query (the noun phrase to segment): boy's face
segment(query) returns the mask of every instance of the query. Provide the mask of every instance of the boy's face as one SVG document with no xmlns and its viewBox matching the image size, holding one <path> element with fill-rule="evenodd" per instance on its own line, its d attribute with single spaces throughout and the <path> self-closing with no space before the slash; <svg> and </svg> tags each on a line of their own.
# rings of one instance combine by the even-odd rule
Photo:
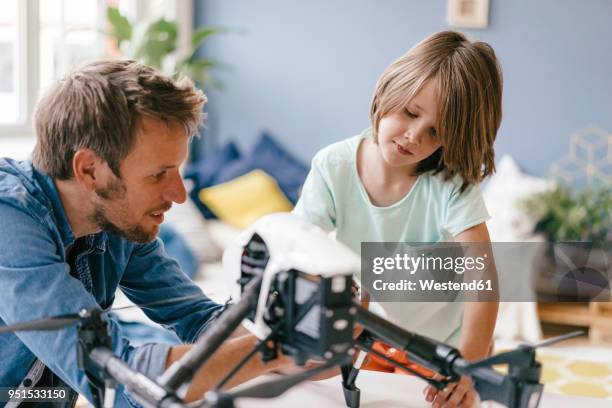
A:
<svg viewBox="0 0 612 408">
<path fill-rule="evenodd" d="M 152 241 L 159 232 L 159 226 L 164 220 L 164 212 L 170 209 L 173 202 L 182 203 L 186 200 L 186 191 L 178 168 L 186 157 L 188 149 L 188 138 L 183 127 L 177 123 L 166 123 L 158 119 L 148 117 L 142 119 L 136 144 L 120 166 L 121 179 L 110 173 L 104 187 L 96 190 L 92 219 L 102 230 L 118 233 L 128 240 L 142 243 Z"/>
<path fill-rule="evenodd" d="M 428 80 L 411 100 L 405 109 L 382 118 L 379 123 L 378 132 L 378 143 L 383 159 L 391 167 L 405 167 L 411 171 L 415 169 L 418 163 L 427 158 L 442 146 L 436 130 L 438 105 L 437 100 L 437 86 L 435 81 Z"/>
</svg>

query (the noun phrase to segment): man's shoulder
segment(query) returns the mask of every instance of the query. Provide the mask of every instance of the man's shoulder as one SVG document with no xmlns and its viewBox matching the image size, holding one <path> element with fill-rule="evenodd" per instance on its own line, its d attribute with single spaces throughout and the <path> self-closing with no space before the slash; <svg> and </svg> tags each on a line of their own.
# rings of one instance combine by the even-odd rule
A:
<svg viewBox="0 0 612 408">
<path fill-rule="evenodd" d="M 31 163 L 27 161 L 18 161 L 6 158 L 0 158 L 0 208 L 2 204 L 17 208 L 33 214 L 37 214 L 46 213 L 50 207 L 50 202 L 44 193 L 39 181 L 36 176 L 36 172 Z"/>
<path fill-rule="evenodd" d="M 3 191 L 15 186 L 23 184 L 30 180 L 34 180 L 33 168 L 30 162 L 26 161 L 19 161 L 9 158 L 0 158 L 0 191 Z"/>
</svg>

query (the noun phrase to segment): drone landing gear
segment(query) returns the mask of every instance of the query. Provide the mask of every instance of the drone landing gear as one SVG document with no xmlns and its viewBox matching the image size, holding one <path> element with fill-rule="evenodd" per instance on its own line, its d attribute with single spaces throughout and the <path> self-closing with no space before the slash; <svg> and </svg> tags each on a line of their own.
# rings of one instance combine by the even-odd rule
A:
<svg viewBox="0 0 612 408">
<path fill-rule="evenodd" d="M 355 386 L 355 380 L 357 376 L 358 370 L 354 369 L 351 364 L 341 366 L 342 380 L 342 384 L 346 406 L 352 408 L 359 408 L 360 402 L 360 389 Z M 356 374 L 351 374 L 354 372 Z"/>
</svg>

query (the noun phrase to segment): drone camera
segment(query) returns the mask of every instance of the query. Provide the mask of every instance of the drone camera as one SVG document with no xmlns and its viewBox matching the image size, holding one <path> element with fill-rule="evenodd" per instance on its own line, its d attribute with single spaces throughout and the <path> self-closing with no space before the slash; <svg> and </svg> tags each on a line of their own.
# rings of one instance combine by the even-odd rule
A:
<svg viewBox="0 0 612 408">
<path fill-rule="evenodd" d="M 278 341 L 286 354 L 293 356 L 297 363 L 302 363 L 311 358 L 331 359 L 340 355 L 346 355 L 352 347 L 352 333 L 355 311 L 352 299 L 351 275 L 341 275 L 325 276 L 312 274 L 292 268 L 287 270 L 281 270 L 273 275 L 264 305 L 263 320 L 274 332 L 273 339 Z M 247 283 L 255 276 L 264 273 L 270 259 L 268 248 L 261 236 L 255 233 L 242 251 L 239 283 L 242 291 Z M 255 322 L 256 314 L 255 310 L 246 317 L 250 322 Z"/>
</svg>

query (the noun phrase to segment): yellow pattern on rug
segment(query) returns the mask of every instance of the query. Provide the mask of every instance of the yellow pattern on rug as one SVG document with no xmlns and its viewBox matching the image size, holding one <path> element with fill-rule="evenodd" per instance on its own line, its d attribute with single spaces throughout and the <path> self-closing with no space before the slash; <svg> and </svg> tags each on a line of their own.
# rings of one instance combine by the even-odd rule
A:
<svg viewBox="0 0 612 408">
<path fill-rule="evenodd" d="M 541 381 L 545 386 L 545 392 L 605 399 L 612 400 L 612 362 L 604 362 L 573 358 L 549 349 L 537 351 L 536 359 L 542 364 L 542 374 Z M 507 372 L 507 366 L 499 365 L 494 368 L 503 373 Z M 509 350 L 505 350 L 497 350 L 495 355 Z"/>
<path fill-rule="evenodd" d="M 542 364 L 543 368 L 542 375 L 542 381 L 545 385 L 545 391 L 547 392 L 607 399 L 612 400 L 612 363 L 581 360 L 541 351 L 537 351 L 537 358 Z"/>
</svg>

